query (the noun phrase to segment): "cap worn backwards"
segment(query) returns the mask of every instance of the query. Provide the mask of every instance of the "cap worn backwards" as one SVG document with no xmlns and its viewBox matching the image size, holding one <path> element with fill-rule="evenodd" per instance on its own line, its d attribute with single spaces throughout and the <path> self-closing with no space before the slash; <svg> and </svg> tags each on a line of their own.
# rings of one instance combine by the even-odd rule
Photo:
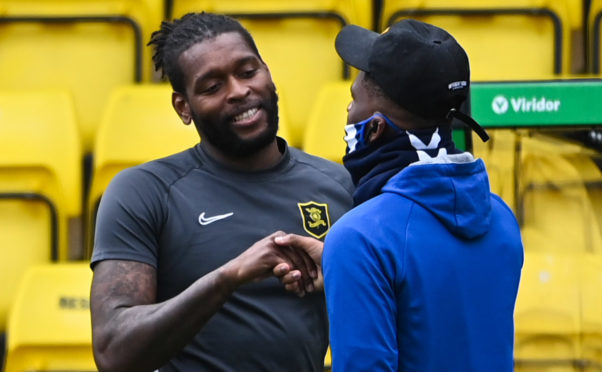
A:
<svg viewBox="0 0 602 372">
<path fill-rule="evenodd" d="M 335 43 L 335 48 L 342 59 L 348 64 L 370 74 L 375 83 L 383 90 L 386 95 L 400 106 L 413 113 L 428 119 L 443 119 L 450 116 L 456 116 L 475 130 L 485 142 L 488 138 L 486 132 L 470 117 L 459 112 L 459 107 L 468 96 L 470 80 L 470 72 L 468 56 L 464 50 L 448 32 L 438 27 L 412 19 L 405 19 L 394 24 L 381 34 L 355 25 L 348 25 L 338 33 Z"/>
</svg>

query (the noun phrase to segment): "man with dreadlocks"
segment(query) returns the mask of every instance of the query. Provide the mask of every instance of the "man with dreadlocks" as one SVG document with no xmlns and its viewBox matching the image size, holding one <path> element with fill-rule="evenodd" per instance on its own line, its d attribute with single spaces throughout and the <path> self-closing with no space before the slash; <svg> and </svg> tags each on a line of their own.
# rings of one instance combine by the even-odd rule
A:
<svg viewBox="0 0 602 372">
<path fill-rule="evenodd" d="M 287 247 L 278 247 L 273 240 L 283 231 L 323 238 L 331 225 L 351 207 L 353 186 L 349 175 L 342 166 L 288 147 L 284 140 L 276 136 L 278 125 L 277 95 L 268 69 L 248 32 L 233 18 L 205 13 L 192 13 L 172 22 L 164 22 L 149 43 L 155 50 L 153 58 L 157 69 L 161 69 L 173 86 L 172 105 L 184 124 L 194 123 L 202 139 L 199 144 L 183 152 L 122 171 L 113 180 L 104 194 L 98 211 L 94 250 L 91 262 L 94 273 L 91 294 L 94 357 L 100 371 L 321 371 L 328 342 L 327 318 L 323 294 L 312 291 L 317 269 L 308 257 Z M 282 275 L 293 268 L 306 294 L 302 299 L 286 291 L 272 274 Z"/>
</svg>

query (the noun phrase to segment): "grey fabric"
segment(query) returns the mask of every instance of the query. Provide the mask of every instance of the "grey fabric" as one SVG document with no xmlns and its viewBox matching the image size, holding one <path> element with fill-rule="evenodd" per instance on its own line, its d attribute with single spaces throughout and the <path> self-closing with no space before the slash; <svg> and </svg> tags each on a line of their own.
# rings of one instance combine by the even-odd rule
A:
<svg viewBox="0 0 602 372">
<path fill-rule="evenodd" d="M 323 220 L 331 225 L 352 206 L 352 182 L 347 172 L 341 165 L 311 156 L 293 148 L 286 149 L 281 162 L 271 169 L 258 172 L 243 172 L 230 170 L 215 162 L 198 145 L 186 151 L 122 171 L 113 180 L 103 195 L 98 214 L 92 265 L 102 260 L 112 259 L 141 261 L 158 269 L 158 300 L 162 301 L 175 296 L 199 278 L 240 254 L 255 242 L 277 230 L 307 235 L 308 217 L 303 217 L 303 202 L 311 206 L 325 204 Z M 321 371 L 328 342 L 328 328 L 323 293 L 317 293 L 301 298 L 286 292 L 274 277 L 259 282 L 245 285 L 237 290 L 218 313 L 210 320 L 190 344 L 161 371 Z"/>
</svg>

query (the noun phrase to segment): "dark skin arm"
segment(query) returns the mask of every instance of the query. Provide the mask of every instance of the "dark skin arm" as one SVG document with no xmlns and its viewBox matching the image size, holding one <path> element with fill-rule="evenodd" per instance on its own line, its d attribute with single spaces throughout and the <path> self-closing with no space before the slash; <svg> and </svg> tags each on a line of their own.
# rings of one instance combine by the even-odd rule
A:
<svg viewBox="0 0 602 372">
<path fill-rule="evenodd" d="M 218 311 L 234 290 L 242 284 L 267 278 L 277 271 L 279 275 L 285 275 L 293 267 L 301 267 L 298 280 L 309 280 L 308 272 L 317 270 L 306 265 L 312 261 L 293 252 L 280 249 L 274 242 L 275 236 L 284 234 L 279 232 L 260 240 L 240 255 L 217 269 L 200 278 L 180 294 L 164 302 L 156 303 L 157 289 L 157 274 L 155 268 L 146 264 L 132 261 L 109 260 L 100 262 L 95 266 L 91 292 L 91 308 L 94 358 L 100 371 L 120 372 L 152 371 L 163 365 L 184 347 L 213 315 Z"/>
</svg>

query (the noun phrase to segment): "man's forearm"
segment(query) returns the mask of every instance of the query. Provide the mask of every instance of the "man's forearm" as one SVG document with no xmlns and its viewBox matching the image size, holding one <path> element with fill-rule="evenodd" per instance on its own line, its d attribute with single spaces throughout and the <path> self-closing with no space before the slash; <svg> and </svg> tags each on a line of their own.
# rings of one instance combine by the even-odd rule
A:
<svg viewBox="0 0 602 372">
<path fill-rule="evenodd" d="M 202 327 L 223 305 L 237 286 L 232 279 L 226 269 L 222 267 L 202 277 L 177 296 L 160 303 L 134 306 L 118 305 L 111 313 L 111 317 L 94 328 L 95 333 L 94 344 L 95 358 L 100 371 L 152 371 L 163 365 L 186 345 Z M 111 306 L 110 302 L 97 306 Z"/>
<path fill-rule="evenodd" d="M 274 242 L 275 237 L 284 233 L 276 232 L 257 242 L 238 256 L 212 272 L 201 277 L 185 290 L 176 296 L 162 303 L 156 303 L 157 272 L 155 268 L 147 264 L 128 261 L 104 261 L 97 264 L 92 285 L 91 304 L 95 360 L 101 371 L 151 371 L 163 365 L 183 348 L 227 300 L 234 290 L 244 283 L 263 279 L 271 275 L 274 268 L 284 263 L 292 267 L 294 262 L 306 262 L 302 257 L 295 256 L 293 252 L 285 253 Z M 300 264 L 302 275 L 309 281 L 308 268 Z"/>
</svg>

